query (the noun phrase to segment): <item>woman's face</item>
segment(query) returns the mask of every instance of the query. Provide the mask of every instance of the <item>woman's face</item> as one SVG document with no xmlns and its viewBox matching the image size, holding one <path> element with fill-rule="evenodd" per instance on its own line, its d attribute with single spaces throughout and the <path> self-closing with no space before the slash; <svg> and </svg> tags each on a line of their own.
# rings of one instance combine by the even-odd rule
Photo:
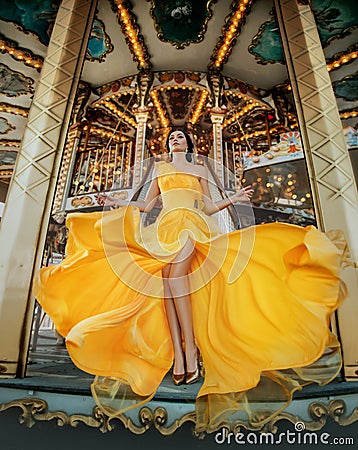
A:
<svg viewBox="0 0 358 450">
<path fill-rule="evenodd" d="M 169 139 L 169 150 L 172 152 L 185 152 L 188 146 L 185 135 L 182 131 L 174 131 L 170 134 Z"/>
</svg>

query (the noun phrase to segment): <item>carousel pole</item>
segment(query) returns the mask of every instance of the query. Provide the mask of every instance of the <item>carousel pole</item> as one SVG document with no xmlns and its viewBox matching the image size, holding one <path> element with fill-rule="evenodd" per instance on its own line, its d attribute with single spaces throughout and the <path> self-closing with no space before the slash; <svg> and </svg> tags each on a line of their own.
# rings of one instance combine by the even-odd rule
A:
<svg viewBox="0 0 358 450">
<path fill-rule="evenodd" d="M 145 155 L 145 146 L 146 126 L 149 115 L 149 108 L 146 106 L 150 90 L 153 80 L 153 73 L 149 70 L 141 70 L 137 76 L 137 95 L 139 106 L 135 113 L 136 122 L 137 122 L 136 140 L 134 162 L 133 185 L 134 190 L 139 187 L 142 176 L 144 153 Z"/>
<path fill-rule="evenodd" d="M 223 85 L 223 81 L 221 73 L 215 70 L 209 70 L 207 77 L 208 83 L 211 93 L 213 106 L 210 112 L 210 118 L 213 125 L 213 149 L 214 169 L 221 183 L 224 184 L 223 148 L 222 129 L 223 120 L 226 112 L 221 107 L 221 96 Z"/>
<path fill-rule="evenodd" d="M 63 0 L 59 7 L 46 57 L 28 117 L 27 123 L 9 191 L 0 231 L 0 334 L 0 374 L 4 377 L 24 376 L 31 330 L 34 301 L 32 294 L 32 283 L 34 275 L 40 267 L 54 193 L 68 127 L 87 46 L 97 2 L 93 0 Z"/>
<path fill-rule="evenodd" d="M 358 330 L 356 322 L 358 315 L 358 284 L 357 259 L 358 251 L 356 235 L 356 225 L 358 221 L 358 198 L 354 175 L 344 137 L 338 109 L 313 13 L 308 1 L 284 0 L 274 0 L 276 11 L 299 122 L 309 176 L 317 223 L 323 231 L 338 230 L 342 231 L 349 246 L 352 260 L 347 260 L 341 275 L 348 288 L 348 297 L 345 303 L 339 308 L 337 316 L 344 359 L 344 370 L 346 379 L 358 379 Z"/>
</svg>

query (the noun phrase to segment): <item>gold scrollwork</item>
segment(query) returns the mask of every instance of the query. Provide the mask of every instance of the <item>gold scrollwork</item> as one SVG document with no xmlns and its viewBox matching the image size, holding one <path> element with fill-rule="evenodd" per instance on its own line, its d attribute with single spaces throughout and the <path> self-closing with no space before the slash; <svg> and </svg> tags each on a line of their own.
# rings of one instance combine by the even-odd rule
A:
<svg viewBox="0 0 358 450">
<path fill-rule="evenodd" d="M 217 41 L 208 65 L 208 69 L 221 70 L 223 66 L 227 61 L 236 43 L 242 28 L 245 24 L 247 16 L 250 14 L 253 0 L 249 0 L 243 4 L 238 0 L 233 0 L 230 6 L 230 13 L 226 16 L 224 24 L 221 29 L 221 34 L 217 39 Z"/>
<path fill-rule="evenodd" d="M 163 435 L 171 435 L 186 422 L 195 423 L 195 412 L 190 412 L 175 420 L 168 426 L 168 411 L 163 407 L 158 407 L 153 410 L 147 406 L 141 408 L 138 415 L 141 426 L 136 425 L 131 419 L 122 414 L 111 417 L 104 414 L 98 407 L 94 407 L 91 416 L 82 414 L 75 414 L 68 416 L 64 411 L 48 412 L 48 405 L 45 400 L 37 398 L 24 398 L 0 405 L 0 412 L 19 407 L 22 411 L 19 417 L 19 422 L 30 428 L 34 426 L 36 422 L 56 420 L 58 426 L 66 426 L 77 427 L 80 422 L 92 428 L 97 428 L 103 433 L 112 431 L 115 427 L 114 420 L 119 420 L 123 426 L 135 434 L 142 434 L 153 426 Z M 260 429 L 264 432 L 277 433 L 278 429 L 277 423 L 281 420 L 285 420 L 295 424 L 299 422 L 304 424 L 304 429 L 311 431 L 317 431 L 323 428 L 328 418 L 332 418 L 338 425 L 347 426 L 358 421 L 358 407 L 354 409 L 350 415 L 346 415 L 347 408 L 343 399 L 336 399 L 327 404 L 320 402 L 313 402 L 307 408 L 312 421 L 304 421 L 298 416 L 284 412 L 279 413 Z M 219 424 L 217 429 L 209 431 L 213 432 L 220 428 L 224 428 L 235 433 L 243 429 L 248 430 L 259 431 L 259 427 L 240 420 L 232 422 L 224 421 Z M 194 433 L 199 438 L 204 437 L 206 431 Z"/>
<path fill-rule="evenodd" d="M 153 411 L 148 407 L 143 407 L 140 411 L 139 415 L 141 422 L 148 428 L 153 425 L 161 434 L 166 435 L 171 435 L 186 422 L 189 421 L 195 423 L 195 412 L 189 413 L 186 414 L 179 419 L 174 420 L 174 422 L 169 426 L 165 426 L 168 419 L 168 415 L 167 410 L 163 407 L 158 407 Z"/>
<path fill-rule="evenodd" d="M 125 37 L 126 42 L 134 60 L 137 64 L 138 70 L 144 69 L 149 70 L 152 68 L 152 64 L 150 60 L 150 56 L 142 34 L 141 34 L 136 15 L 132 12 L 133 6 L 130 0 L 109 0 L 112 6 L 112 10 L 117 14 L 118 22 Z M 122 10 L 122 14 L 118 12 Z M 126 20 L 122 20 L 124 16 Z"/>
</svg>

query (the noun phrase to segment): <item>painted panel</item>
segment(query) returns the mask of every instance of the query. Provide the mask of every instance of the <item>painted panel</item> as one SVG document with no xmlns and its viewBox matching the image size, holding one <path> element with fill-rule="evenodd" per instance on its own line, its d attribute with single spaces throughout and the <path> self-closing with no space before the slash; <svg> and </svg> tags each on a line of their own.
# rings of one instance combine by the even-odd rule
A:
<svg viewBox="0 0 358 450">
<path fill-rule="evenodd" d="M 333 87 L 336 97 L 340 97 L 347 101 L 358 101 L 358 74 L 357 72 L 352 75 L 347 76 L 340 80 L 333 83 Z"/>
<path fill-rule="evenodd" d="M 60 2 L 60 0 L 22 1 L 24 0 L 1 0 L 0 19 L 15 23 L 26 33 L 31 33 L 37 36 L 42 44 L 48 45 L 52 29 Z"/>
<path fill-rule="evenodd" d="M 356 0 L 345 0 L 344 2 L 340 0 L 312 0 L 311 5 L 318 29 L 321 41 L 323 47 L 327 46 L 332 39 L 345 37 L 353 29 L 358 27 L 358 16 L 356 13 Z M 263 23 L 254 37 L 248 51 L 254 55 L 258 63 L 262 64 L 284 62 L 283 52 L 282 47 L 279 30 L 276 20 L 273 16 L 272 19 Z"/>
<path fill-rule="evenodd" d="M 7 66 L 3 64 L 0 64 L 0 93 L 8 97 L 14 97 L 35 92 L 32 86 L 34 82 L 32 79 L 12 70 Z"/>
<path fill-rule="evenodd" d="M 0 134 L 8 134 L 10 131 L 15 129 L 16 127 L 12 125 L 4 118 L 0 118 Z"/>
<path fill-rule="evenodd" d="M 102 62 L 105 58 L 107 54 L 113 51 L 113 46 L 110 40 L 110 37 L 106 34 L 105 29 L 104 23 L 99 19 L 95 19 L 92 28 L 90 37 L 87 48 L 86 59 L 93 61 L 97 61 Z"/>
<path fill-rule="evenodd" d="M 183 48 L 191 43 L 197 43 L 203 40 L 207 27 L 207 21 L 212 17 L 211 5 L 218 0 L 152 0 L 152 4 L 150 12 L 153 19 L 158 38 L 163 41 L 170 43 L 177 48 Z"/>
</svg>

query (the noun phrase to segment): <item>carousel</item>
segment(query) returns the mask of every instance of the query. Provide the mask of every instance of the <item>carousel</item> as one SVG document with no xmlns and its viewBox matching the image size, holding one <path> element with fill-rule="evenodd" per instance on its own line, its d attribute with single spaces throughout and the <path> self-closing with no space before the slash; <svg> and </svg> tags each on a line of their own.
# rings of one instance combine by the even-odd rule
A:
<svg viewBox="0 0 358 450">
<path fill-rule="evenodd" d="M 239 0 L 232 1 L 152 0 L 47 1 L 26 5 L 5 1 L 0 13 L 0 47 L 2 52 L 0 91 L 0 177 L 2 290 L 0 298 L 2 331 L 0 350 L 0 411 L 21 408 L 21 420 L 31 427 L 36 421 L 57 419 L 61 425 L 74 426 L 80 423 L 109 432 L 117 419 L 137 435 L 154 426 L 161 434 L 172 434 L 186 422 L 194 422 L 196 386 L 180 391 L 165 378 L 154 399 L 144 406 L 109 421 L 95 406 L 89 390 L 91 377 L 72 365 L 61 337 L 56 332 L 51 320 L 31 296 L 32 276 L 42 266 L 60 263 L 65 256 L 67 239 L 66 218 L 69 213 L 102 211 L 104 194 L 123 199 L 144 199 L 154 162 L 165 152 L 165 140 L 173 129 L 183 128 L 194 138 L 197 161 L 207 164 L 210 178 L 216 183 L 211 196 L 218 201 L 233 192 L 237 184 L 253 186 L 252 211 L 255 223 L 284 222 L 302 226 L 313 225 L 325 231 L 342 230 L 350 250 L 345 249 L 344 279 L 349 291 L 348 300 L 332 319 L 332 328 L 341 341 L 344 359 L 340 377 L 328 386 L 311 386 L 297 393 L 287 410 L 266 425 L 263 431 L 274 431 L 282 418 L 294 424 L 301 421 L 307 430 L 321 430 L 331 418 L 342 426 L 357 422 L 358 365 L 357 302 L 356 238 L 355 234 L 357 158 L 357 20 L 354 1 L 318 0 L 307 1 Z M 241 206 L 232 206 L 217 217 L 223 230 L 230 231 L 250 225 Z M 237 416 L 222 425 L 231 430 L 256 429 Z M 85 399 L 77 411 L 72 399 L 77 395 Z M 160 208 L 159 204 L 145 220 L 153 221 Z M 31 399 L 25 394 L 30 390 L 36 392 Z"/>
</svg>

